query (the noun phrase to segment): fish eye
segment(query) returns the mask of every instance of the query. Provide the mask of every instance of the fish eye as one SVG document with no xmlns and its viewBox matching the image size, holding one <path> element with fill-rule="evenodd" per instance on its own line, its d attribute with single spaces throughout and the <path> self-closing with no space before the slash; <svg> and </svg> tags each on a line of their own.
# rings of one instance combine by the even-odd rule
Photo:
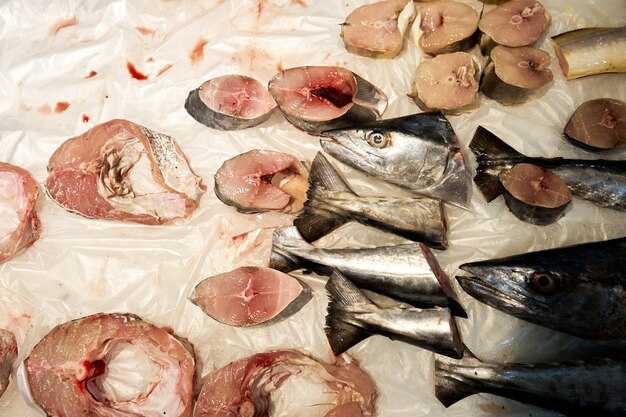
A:
<svg viewBox="0 0 626 417">
<path fill-rule="evenodd" d="M 389 141 L 388 136 L 381 132 L 375 131 L 368 133 L 366 137 L 368 143 L 373 147 L 378 148 L 382 148 L 386 147 Z"/>
<path fill-rule="evenodd" d="M 553 274 L 549 273 L 542 272 L 540 273 L 533 273 L 530 278 L 529 283 L 532 289 L 538 292 L 546 294 L 552 293 L 559 289 L 560 281 L 559 277 Z"/>
</svg>

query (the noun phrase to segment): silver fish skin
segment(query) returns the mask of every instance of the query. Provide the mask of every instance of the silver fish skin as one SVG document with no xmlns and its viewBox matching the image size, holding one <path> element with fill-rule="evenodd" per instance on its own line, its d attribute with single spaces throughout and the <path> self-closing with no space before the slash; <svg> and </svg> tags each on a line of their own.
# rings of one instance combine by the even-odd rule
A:
<svg viewBox="0 0 626 417">
<path fill-rule="evenodd" d="M 302 268 L 310 268 L 319 273 L 330 275 L 333 269 L 337 269 L 358 285 L 397 299 L 419 308 L 430 308 L 435 306 L 448 307 L 458 316 L 466 317 L 466 313 L 458 302 L 454 290 L 448 277 L 438 264 L 433 253 L 422 243 L 355 249 L 348 248 L 334 249 L 317 247 L 306 242 L 295 227 L 276 228 L 273 235 L 273 243 L 269 267 L 284 272 L 288 272 Z"/>
<path fill-rule="evenodd" d="M 321 145 L 325 152 L 337 159 L 376 178 L 404 187 L 418 194 L 465 206 L 467 201 L 467 178 L 463 155 L 456 135 L 451 125 L 442 113 L 437 111 L 417 114 L 374 122 L 354 127 L 324 131 Z"/>
<path fill-rule="evenodd" d="M 502 190 L 498 178 L 499 173 L 503 170 L 512 168 L 517 163 L 528 163 L 552 170 L 557 175 L 567 184 L 573 194 L 601 206 L 623 211 L 626 210 L 626 161 L 596 159 L 592 160 L 556 158 L 529 157 L 520 153 L 505 143 L 493 133 L 479 125 L 469 146 L 476 158 L 477 166 L 474 181 L 487 201 L 491 201 L 501 194 Z"/>
<path fill-rule="evenodd" d="M 412 240 L 421 242 L 433 248 L 442 249 L 447 248 L 447 227 L 443 205 L 440 200 L 421 197 L 390 197 L 360 196 L 355 193 L 322 153 L 318 153 L 312 162 L 309 174 L 309 188 L 307 194 L 308 198 L 304 205 L 304 209 L 294 223 L 304 238 L 311 243 L 345 223 L 353 220 L 369 226 L 376 227 Z"/>
<path fill-rule="evenodd" d="M 459 267 L 475 276 L 458 276 L 457 280 L 468 294 L 484 303 L 521 319 L 549 328 L 576 336 L 618 346 L 626 340 L 626 238 L 616 239 L 535 252 L 498 259 L 463 264 Z"/>
<path fill-rule="evenodd" d="M 623 357 L 615 358 L 598 358 L 568 362 L 536 364 L 502 364 L 482 362 L 475 358 L 467 356 L 460 360 L 436 355 L 435 362 L 435 396 L 447 407 L 468 396 L 478 393 L 488 393 L 509 398 L 523 403 L 535 405 L 563 413 L 568 416 L 626 416 L 626 362 Z"/>
<path fill-rule="evenodd" d="M 325 285 L 330 299 L 326 319 L 325 331 L 334 354 L 339 355 L 356 344 L 372 335 L 381 335 L 408 343 L 437 353 L 457 358 L 462 356 L 462 342 L 455 320 L 448 308 L 421 309 L 401 306 L 381 308 L 375 304 L 354 284 L 338 271 L 334 271 Z"/>
<path fill-rule="evenodd" d="M 17 343 L 14 335 L 10 332 L 8 330 L 0 329 L 0 397 L 2 396 L 8 386 L 10 374 L 17 355 Z"/>
</svg>

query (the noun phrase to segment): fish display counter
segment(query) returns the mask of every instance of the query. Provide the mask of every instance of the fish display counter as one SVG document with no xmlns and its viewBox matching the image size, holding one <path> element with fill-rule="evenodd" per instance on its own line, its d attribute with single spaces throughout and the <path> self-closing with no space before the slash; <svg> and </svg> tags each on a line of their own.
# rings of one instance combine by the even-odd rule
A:
<svg viewBox="0 0 626 417">
<path fill-rule="evenodd" d="M 620 332 L 595 330 L 623 326 L 616 290 L 626 234 L 624 162 L 623 127 L 626 73 L 604 73 L 617 67 L 592 66 L 593 75 L 579 77 L 580 61 L 590 57 L 588 43 L 609 32 L 596 55 L 623 67 L 626 9 L 623 0 L 546 0 L 520 12 L 523 18 L 542 20 L 532 47 L 545 51 L 519 65 L 518 54 L 482 41 L 483 52 L 495 51 L 516 73 L 503 75 L 492 65 L 492 94 L 483 95 L 478 74 L 488 65 L 478 46 L 446 65 L 470 61 L 478 68 L 441 75 L 434 69 L 419 71 L 421 86 L 434 76 L 455 81 L 454 89 L 439 88 L 431 101 L 415 91 L 418 64 L 438 62 L 421 50 L 417 36 L 421 7 L 430 3 L 427 16 L 446 12 L 429 2 L 390 0 L 378 11 L 396 16 L 377 30 L 396 33 L 383 50 L 373 51 L 361 43 L 366 34 L 345 30 L 348 15 L 375 0 L 59 1 L 11 0 L 0 3 L 0 378 L 0 417 L 104 415 L 192 416 L 222 415 L 217 401 L 227 401 L 234 416 L 266 411 L 273 416 L 557 416 L 540 394 L 498 396 L 480 391 L 472 377 L 503 373 L 499 364 L 517 364 L 510 372 L 532 372 L 531 385 L 543 389 L 557 360 L 574 380 L 559 396 L 594 397 L 574 381 L 593 380 L 595 387 L 624 384 L 624 362 L 613 362 L 621 348 L 606 342 Z M 493 288 L 529 285 L 545 298 L 570 284 L 585 291 L 584 297 L 569 292 L 551 317 L 550 307 L 502 304 Z M 589 287 L 575 281 L 579 269 L 590 275 L 604 267 L 605 283 Z M 494 1 L 459 0 L 482 17 L 495 8 Z M 404 326 L 405 312 L 429 319 L 429 332 Z M 461 90 L 464 102 L 455 110 L 441 96 Z M 586 128 L 586 111 L 601 112 L 600 127 Z M 465 27 L 454 43 L 465 48 L 476 37 Z M 580 301 L 592 317 L 561 314 Z M 315 92 L 296 109 L 293 100 L 307 87 Z M 236 105 L 242 94 L 259 98 L 243 109 Z M 397 272 L 424 280 L 417 283 L 398 279 Z M 352 22 L 367 21 L 367 11 L 360 10 Z M 512 85 L 530 74 L 542 80 Z M 454 381 L 460 374 L 468 381 L 463 391 Z M 406 218 L 425 224 L 421 231 L 406 223 Z M 584 366 L 570 365 L 578 359 L 592 357 Z M 414 136 L 430 144 L 417 150 Z M 498 179 L 506 171 L 504 196 Z M 581 301 L 593 290 L 596 301 Z M 249 204 L 252 197 L 265 211 Z"/>
</svg>

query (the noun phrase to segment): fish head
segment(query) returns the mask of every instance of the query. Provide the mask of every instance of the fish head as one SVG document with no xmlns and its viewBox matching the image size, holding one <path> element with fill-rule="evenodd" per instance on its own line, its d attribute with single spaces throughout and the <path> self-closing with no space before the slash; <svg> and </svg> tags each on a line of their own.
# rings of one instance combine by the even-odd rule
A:
<svg viewBox="0 0 626 417">
<path fill-rule="evenodd" d="M 408 188 L 417 193 L 458 203 L 465 204 L 467 186 L 464 162 L 457 138 L 448 120 L 439 112 L 423 113 L 392 119 L 378 121 L 359 126 L 331 130 L 322 132 L 321 145 L 325 152 L 337 159 L 372 176 L 388 182 Z"/>
<path fill-rule="evenodd" d="M 602 282 L 594 279 L 588 272 L 576 265 L 559 267 L 557 262 L 530 264 L 523 262 L 523 257 L 519 262 L 515 262 L 516 256 L 492 263 L 488 261 L 464 264 L 459 267 L 474 276 L 457 276 L 458 281 L 465 292 L 482 302 L 506 313 L 530 322 L 577 336 L 589 338 L 608 338 L 611 332 L 624 332 L 624 309 L 615 308 L 626 302 L 626 297 L 623 291 L 618 291 Z M 607 328 L 608 323 L 621 323 L 622 330 Z M 621 313 L 614 312 L 622 309 Z"/>
</svg>

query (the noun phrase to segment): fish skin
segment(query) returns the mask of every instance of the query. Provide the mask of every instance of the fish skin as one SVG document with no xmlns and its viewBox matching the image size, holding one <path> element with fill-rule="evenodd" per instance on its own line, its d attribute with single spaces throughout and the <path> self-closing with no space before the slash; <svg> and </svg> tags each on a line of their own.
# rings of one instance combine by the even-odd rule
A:
<svg viewBox="0 0 626 417">
<path fill-rule="evenodd" d="M 610 344 L 626 341 L 626 264 L 626 238 L 615 239 L 534 252 L 497 259 L 463 264 L 459 267 L 474 277 L 457 276 L 457 280 L 467 293 L 482 302 L 521 319 L 549 328 L 576 336 Z"/>
<path fill-rule="evenodd" d="M 8 385 L 10 374 L 18 352 L 15 336 L 9 331 L 4 329 L 0 329 L 0 396 L 1 398 Z"/>
<path fill-rule="evenodd" d="M 555 158 L 528 157 L 520 153 L 505 143 L 494 134 L 483 127 L 479 125 L 468 148 L 474 153 L 478 165 L 474 181 L 487 201 L 491 201 L 501 194 L 502 190 L 499 183 L 498 176 L 501 171 L 519 163 L 528 163 L 549 169 L 563 180 L 571 190 L 572 194 L 601 206 L 626 211 L 626 161 L 605 160 L 599 159 L 590 160 Z"/>
<path fill-rule="evenodd" d="M 343 224 L 352 220 L 390 232 L 412 240 L 421 242 L 433 248 L 442 249 L 447 248 L 447 225 L 442 202 L 436 199 L 413 197 L 390 197 L 360 196 L 355 193 L 322 153 L 318 153 L 312 162 L 309 174 L 309 187 L 304 208 L 294 223 L 304 238 L 309 242 L 317 240 Z"/>
<path fill-rule="evenodd" d="M 418 243 L 371 248 L 349 249 L 330 249 L 317 247 L 306 242 L 295 227 L 285 227 L 274 230 L 270 267 L 285 272 L 303 268 L 312 269 L 319 273 L 331 275 L 333 269 L 337 269 L 358 285 L 397 299 L 419 308 L 430 308 L 435 306 L 448 307 L 458 316 L 466 317 L 466 313 L 458 302 L 454 290 L 448 277 L 438 264 L 433 254 L 424 244 Z"/>
<path fill-rule="evenodd" d="M 612 358 L 598 358 L 560 363 L 516 364 L 499 364 L 482 362 L 468 355 L 461 360 L 435 355 L 435 394 L 442 404 L 447 407 L 468 396 L 478 393 L 488 393 L 513 399 L 523 403 L 532 404 L 566 414 L 568 416 L 623 416 L 626 412 L 626 362 L 623 356 Z"/>
<path fill-rule="evenodd" d="M 406 188 L 418 194 L 465 206 L 467 201 L 467 188 L 466 170 L 458 139 L 450 123 L 440 111 L 417 114 L 374 122 L 359 126 L 325 131 L 320 141 L 324 151 L 339 160 L 374 177 Z M 376 140 L 382 140 L 381 145 L 370 145 Z M 420 165 L 414 162 L 421 161 Z"/>
<path fill-rule="evenodd" d="M 383 335 L 395 340 L 399 340 L 437 353 L 456 358 L 462 357 L 462 344 L 460 334 L 456 326 L 456 322 L 449 309 L 445 308 L 420 309 L 412 307 L 393 307 L 381 308 L 375 304 L 355 285 L 338 271 L 333 271 L 325 286 L 330 299 L 326 319 L 325 331 L 334 354 L 339 355 L 362 340 L 376 334 Z"/>
</svg>

